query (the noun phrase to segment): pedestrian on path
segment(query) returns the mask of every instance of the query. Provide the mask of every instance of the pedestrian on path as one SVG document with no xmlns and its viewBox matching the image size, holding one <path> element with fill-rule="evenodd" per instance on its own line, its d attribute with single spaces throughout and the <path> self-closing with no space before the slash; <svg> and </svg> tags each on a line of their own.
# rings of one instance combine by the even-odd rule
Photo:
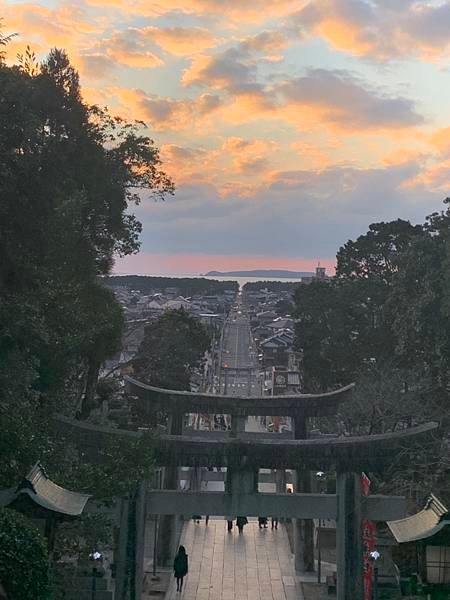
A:
<svg viewBox="0 0 450 600">
<path fill-rule="evenodd" d="M 236 519 L 236 524 L 238 528 L 239 533 L 242 534 L 244 526 L 248 523 L 248 521 L 247 517 L 243 516 L 238 516 Z"/>
<path fill-rule="evenodd" d="M 177 555 L 175 556 L 173 568 L 174 568 L 174 577 L 176 578 L 177 586 L 177 592 L 182 592 L 183 580 L 188 572 L 188 556 L 184 546 L 180 545 Z"/>
<path fill-rule="evenodd" d="M 230 532 L 232 531 L 233 525 L 233 521 L 234 517 L 230 516 L 225 517 L 225 518 L 227 522 L 227 531 Z"/>
<path fill-rule="evenodd" d="M 278 528 L 278 524 L 279 520 L 278 517 L 271 517 L 271 528 L 272 530 L 275 529 L 277 530 Z"/>
<path fill-rule="evenodd" d="M 258 521 L 259 529 L 266 528 L 267 528 L 267 524 L 268 520 L 267 517 L 258 517 Z"/>
</svg>

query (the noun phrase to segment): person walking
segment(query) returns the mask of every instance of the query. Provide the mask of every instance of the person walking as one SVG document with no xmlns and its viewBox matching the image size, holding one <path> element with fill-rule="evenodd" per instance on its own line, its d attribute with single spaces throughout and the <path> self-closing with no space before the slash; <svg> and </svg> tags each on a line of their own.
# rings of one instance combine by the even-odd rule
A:
<svg viewBox="0 0 450 600">
<path fill-rule="evenodd" d="M 259 529 L 266 528 L 267 528 L 267 524 L 268 520 L 267 517 L 258 517 L 258 521 Z"/>
<path fill-rule="evenodd" d="M 232 531 L 233 525 L 233 518 L 235 517 L 229 516 L 225 517 L 225 518 L 227 522 L 227 531 L 230 532 Z"/>
<path fill-rule="evenodd" d="M 236 519 L 236 524 L 238 528 L 239 534 L 242 534 L 244 526 L 248 523 L 248 521 L 247 517 L 243 516 L 238 516 Z"/>
<path fill-rule="evenodd" d="M 174 577 L 176 578 L 177 586 L 177 592 L 182 592 L 183 581 L 188 572 L 188 556 L 184 546 L 180 545 L 179 549 L 175 557 L 173 566 L 174 572 Z"/>
<path fill-rule="evenodd" d="M 271 528 L 272 530 L 275 529 L 277 530 L 278 528 L 278 524 L 279 520 L 278 517 L 271 517 Z"/>
</svg>

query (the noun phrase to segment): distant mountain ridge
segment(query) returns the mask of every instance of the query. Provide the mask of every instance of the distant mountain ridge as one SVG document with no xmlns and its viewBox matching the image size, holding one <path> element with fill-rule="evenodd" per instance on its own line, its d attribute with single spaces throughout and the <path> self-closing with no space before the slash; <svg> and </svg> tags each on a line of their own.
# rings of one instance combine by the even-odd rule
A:
<svg viewBox="0 0 450 600">
<path fill-rule="evenodd" d="M 231 276 L 236 277 L 254 277 L 283 278 L 300 279 L 304 277 L 310 277 L 314 274 L 311 272 L 298 272 L 286 270 L 269 270 L 232 271 L 228 272 L 210 271 L 204 275 L 207 276 L 214 276 L 227 277 Z"/>
</svg>

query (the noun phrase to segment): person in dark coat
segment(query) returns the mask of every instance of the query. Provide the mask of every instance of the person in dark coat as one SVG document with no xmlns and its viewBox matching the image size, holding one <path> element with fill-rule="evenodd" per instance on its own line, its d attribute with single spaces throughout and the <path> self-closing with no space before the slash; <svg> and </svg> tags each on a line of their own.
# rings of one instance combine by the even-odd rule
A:
<svg viewBox="0 0 450 600">
<path fill-rule="evenodd" d="M 236 523 L 239 533 L 242 534 L 244 526 L 248 523 L 248 519 L 244 516 L 238 516 L 236 519 Z"/>
<path fill-rule="evenodd" d="M 184 547 L 185 546 L 180 545 L 177 555 L 175 556 L 173 568 L 174 568 L 174 576 L 177 582 L 177 592 L 182 592 L 183 580 L 188 572 L 188 556 Z"/>
<path fill-rule="evenodd" d="M 266 528 L 267 528 L 267 521 L 268 521 L 267 517 L 258 517 L 258 521 L 259 529 Z"/>
</svg>

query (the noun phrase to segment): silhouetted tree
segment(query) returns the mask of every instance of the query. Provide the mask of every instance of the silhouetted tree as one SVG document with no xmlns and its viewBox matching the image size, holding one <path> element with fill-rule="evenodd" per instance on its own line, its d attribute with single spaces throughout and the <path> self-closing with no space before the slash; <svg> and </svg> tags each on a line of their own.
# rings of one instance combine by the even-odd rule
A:
<svg viewBox="0 0 450 600">
<path fill-rule="evenodd" d="M 0 60 L 0 179 L 2 183 L 0 209 L 0 412 L 2 431 L 8 430 L 9 445 L 0 468 L 0 480 L 6 485 L 17 474 L 23 475 L 27 468 L 52 445 L 49 415 L 56 410 L 73 414 L 78 410 L 84 393 L 83 415 L 92 407 L 99 364 L 119 349 L 123 322 L 122 312 L 110 292 L 101 286 L 98 278 L 109 273 L 115 256 L 138 251 L 141 225 L 128 210 L 130 203 L 139 201 L 141 192 L 159 199 L 173 192 L 173 184 L 161 169 L 158 149 L 150 138 L 144 135 L 142 124 L 125 122 L 100 108 L 83 103 L 78 74 L 63 50 L 54 49 L 38 69 L 25 65 L 33 62 L 32 51 L 16 66 L 8 67 Z"/>
<path fill-rule="evenodd" d="M 195 317 L 181 309 L 169 310 L 154 322 L 146 326 L 144 338 L 137 355 L 133 362 L 133 366 L 137 378 L 147 383 L 160 387 L 177 390 L 189 390 L 191 378 L 194 370 L 200 365 L 205 353 L 210 344 L 210 336 L 204 325 Z"/>
</svg>

